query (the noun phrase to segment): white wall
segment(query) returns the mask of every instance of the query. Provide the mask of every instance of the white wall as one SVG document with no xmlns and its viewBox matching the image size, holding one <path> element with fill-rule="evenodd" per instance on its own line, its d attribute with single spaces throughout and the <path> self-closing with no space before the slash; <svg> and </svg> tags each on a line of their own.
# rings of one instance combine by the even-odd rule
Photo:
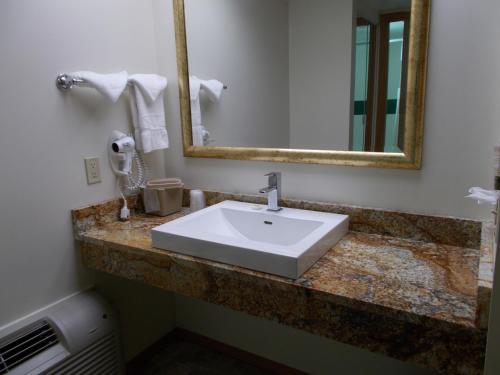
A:
<svg viewBox="0 0 500 375">
<path fill-rule="evenodd" d="M 70 93 L 60 93 L 55 86 L 55 77 L 59 73 L 83 69 L 110 72 L 125 69 L 130 72 L 153 72 L 157 70 L 155 39 L 151 1 L 135 0 L 52 0 L 48 1 L 28 0 L 3 0 L 0 5 L 0 169 L 0 237 L 2 242 L 0 258 L 0 326 L 93 283 L 95 278 L 81 266 L 74 245 L 70 214 L 70 208 L 118 196 L 114 180 L 107 163 L 106 146 L 107 138 L 113 129 L 127 130 L 129 122 L 127 97 L 112 106 L 91 89 L 76 89 Z M 172 322 L 170 318 L 172 302 L 168 296 L 156 305 L 157 312 L 141 332 L 149 343 L 171 327 Z M 138 318 L 147 311 L 149 317 L 148 303 L 134 307 L 134 299 L 154 301 L 158 296 L 149 288 L 127 288 L 128 298 L 115 299 L 122 310 L 132 309 Z M 103 183 L 90 186 L 86 184 L 83 157 L 100 156 Z M 163 174 L 162 155 L 153 156 L 157 174 Z M 140 349 L 136 342 L 126 342 L 128 357 Z M 166 312 L 163 318 L 154 320 L 160 310 Z M 111 289 L 112 285 L 102 284 L 103 289 Z M 135 335 L 126 331 L 126 338 Z"/>
<path fill-rule="evenodd" d="M 423 166 L 421 171 L 409 171 L 327 166 L 281 164 L 238 161 L 183 158 L 182 153 L 181 136 L 176 88 L 172 84 L 169 89 L 169 121 L 176 124 L 171 133 L 174 140 L 172 148 L 166 153 L 167 174 L 181 176 L 190 187 L 249 193 L 256 193 L 265 181 L 263 174 L 271 170 L 283 171 L 283 193 L 284 197 L 323 200 L 411 211 L 475 218 L 489 217 L 489 207 L 477 207 L 475 202 L 463 200 L 469 186 L 492 187 L 493 146 L 500 136 L 499 120 L 500 116 L 498 65 L 498 41 L 500 37 L 497 20 L 500 4 L 497 0 L 485 0 L 480 7 L 468 0 L 441 0 L 432 2 L 432 12 L 428 86 L 427 90 Z M 174 34 L 171 4 L 162 0 L 154 0 L 160 70 L 174 80 L 176 73 Z M 238 314 L 233 312 L 215 312 L 217 318 L 208 319 L 204 313 L 206 309 L 200 301 L 190 305 L 190 311 L 201 311 L 186 327 L 208 333 L 220 330 L 219 336 L 236 345 L 247 345 L 226 324 L 229 319 L 239 320 Z M 363 351 L 351 348 L 353 357 L 387 373 L 402 373 L 385 366 L 384 360 L 371 358 Z M 253 337 L 267 338 L 278 333 L 281 328 L 273 328 L 263 322 L 252 323 Z M 318 341 L 314 341 L 318 351 L 326 351 L 344 365 L 345 351 L 327 348 L 330 344 L 322 344 Z M 498 338 L 491 340 L 494 354 L 498 349 Z M 291 336 L 298 346 L 306 342 L 297 336 Z M 500 371 L 497 366 L 491 375 Z"/>
<path fill-rule="evenodd" d="M 191 74 L 204 79 L 217 78 L 229 87 L 223 93 L 219 103 L 213 104 L 207 100 L 202 100 L 202 121 L 216 141 L 210 145 L 225 146 L 289 147 L 289 93 L 288 70 L 288 5 L 286 0 L 261 0 L 243 1 L 223 0 L 186 0 L 185 5 L 189 65 Z"/>
<path fill-rule="evenodd" d="M 349 141 L 351 114 L 352 49 L 353 45 L 353 0 L 332 1 L 328 0 L 290 0 L 290 147 L 306 149 L 349 150 Z"/>
</svg>

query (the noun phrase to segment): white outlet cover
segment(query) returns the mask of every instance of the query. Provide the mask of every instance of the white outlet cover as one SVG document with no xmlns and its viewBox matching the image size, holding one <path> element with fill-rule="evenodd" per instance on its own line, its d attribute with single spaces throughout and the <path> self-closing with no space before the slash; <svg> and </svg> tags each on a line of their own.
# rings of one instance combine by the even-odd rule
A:
<svg viewBox="0 0 500 375">
<path fill-rule="evenodd" d="M 84 159 L 86 171 L 87 181 L 88 184 L 94 184 L 102 182 L 101 177 L 99 161 L 99 158 L 95 157 L 91 157 L 93 158 L 86 158 Z"/>
</svg>

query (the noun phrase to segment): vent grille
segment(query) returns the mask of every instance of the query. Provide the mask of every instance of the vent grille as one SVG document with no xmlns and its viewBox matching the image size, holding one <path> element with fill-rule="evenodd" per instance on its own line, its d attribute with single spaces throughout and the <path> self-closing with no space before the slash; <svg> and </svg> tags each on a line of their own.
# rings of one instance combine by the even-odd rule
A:
<svg viewBox="0 0 500 375">
<path fill-rule="evenodd" d="M 118 348 L 117 337 L 113 334 L 109 334 L 77 354 L 71 357 L 44 373 L 47 375 L 73 375 L 90 374 L 115 375 L 121 373 L 120 366 L 120 356 Z"/>
<path fill-rule="evenodd" d="M 16 333 L 14 337 L 4 342 L 0 343 L 0 375 L 7 373 L 36 355 L 60 342 L 55 331 L 47 321 L 42 320 Z"/>
</svg>

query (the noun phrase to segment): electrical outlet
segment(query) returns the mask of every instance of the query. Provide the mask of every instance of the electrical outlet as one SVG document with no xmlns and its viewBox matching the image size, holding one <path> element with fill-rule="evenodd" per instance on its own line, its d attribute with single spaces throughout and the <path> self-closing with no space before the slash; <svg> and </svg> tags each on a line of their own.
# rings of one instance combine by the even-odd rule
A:
<svg viewBox="0 0 500 375">
<path fill-rule="evenodd" d="M 92 184 L 100 183 L 101 182 L 101 178 L 99 162 L 99 158 L 95 157 L 91 158 L 86 158 L 84 159 L 85 163 L 87 182 L 89 185 Z"/>
</svg>

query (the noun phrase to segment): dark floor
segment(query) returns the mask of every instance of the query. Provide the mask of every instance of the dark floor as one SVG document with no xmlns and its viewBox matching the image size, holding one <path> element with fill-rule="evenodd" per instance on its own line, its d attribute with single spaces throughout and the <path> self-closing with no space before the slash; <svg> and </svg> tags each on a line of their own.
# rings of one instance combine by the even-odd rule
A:
<svg viewBox="0 0 500 375">
<path fill-rule="evenodd" d="M 195 375 L 208 374 L 217 375 L 221 374 L 228 375 L 268 375 L 272 373 L 208 348 L 174 335 L 169 335 L 152 346 L 142 353 L 127 365 L 127 375 Z"/>
</svg>

